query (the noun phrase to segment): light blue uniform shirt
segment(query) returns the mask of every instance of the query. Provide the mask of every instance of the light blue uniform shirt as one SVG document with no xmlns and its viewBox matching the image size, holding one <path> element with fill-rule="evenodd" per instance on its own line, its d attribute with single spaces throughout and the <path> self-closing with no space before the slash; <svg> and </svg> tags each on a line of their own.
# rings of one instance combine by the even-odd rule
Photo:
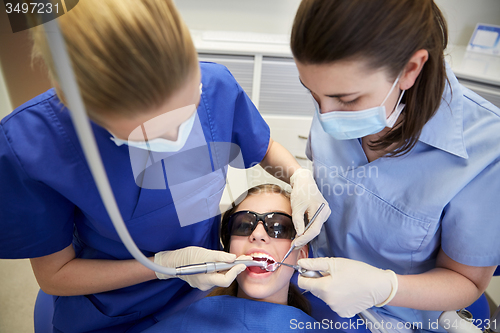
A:
<svg viewBox="0 0 500 333">
<path fill-rule="evenodd" d="M 383 269 L 390 269 L 399 274 L 419 274 L 434 268 L 440 246 L 448 256 L 460 263 L 472 266 L 490 266 L 500 264 L 500 110 L 473 92 L 460 85 L 452 71 L 448 69 L 448 76 L 450 84 L 446 86 L 442 103 L 436 114 L 424 127 L 416 146 L 406 156 L 394 158 L 381 158 L 369 163 L 359 140 L 338 141 L 324 131 L 316 115 L 313 120 L 307 152 L 308 157 L 314 162 L 314 173 L 317 184 L 330 205 L 332 213 L 319 236 L 312 244 L 314 254 L 318 257 L 344 257 L 362 261 Z M 435 322 L 441 312 L 421 311 L 398 307 L 387 306 L 375 310 L 383 315 L 392 316 L 406 322 L 422 322 L 424 330 L 430 321 Z"/>
</svg>

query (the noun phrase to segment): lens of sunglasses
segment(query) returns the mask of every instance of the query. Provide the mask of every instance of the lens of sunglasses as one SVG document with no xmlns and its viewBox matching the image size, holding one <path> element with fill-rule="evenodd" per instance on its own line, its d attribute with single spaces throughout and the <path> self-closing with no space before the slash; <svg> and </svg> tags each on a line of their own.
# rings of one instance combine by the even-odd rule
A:
<svg viewBox="0 0 500 333">
<path fill-rule="evenodd" d="M 268 235 L 273 238 L 286 239 L 293 239 L 296 235 L 291 216 L 287 214 L 276 212 L 272 212 L 261 214 L 249 211 L 241 211 L 232 215 L 229 220 L 228 227 L 230 235 L 241 236 L 250 236 L 257 226 L 259 221 L 263 221 L 264 227 Z"/>
</svg>

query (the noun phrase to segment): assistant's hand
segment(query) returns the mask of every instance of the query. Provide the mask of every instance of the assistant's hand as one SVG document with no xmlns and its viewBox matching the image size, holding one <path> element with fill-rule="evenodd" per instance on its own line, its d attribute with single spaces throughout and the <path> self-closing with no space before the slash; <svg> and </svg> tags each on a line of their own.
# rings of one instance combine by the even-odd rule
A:
<svg viewBox="0 0 500 333">
<path fill-rule="evenodd" d="M 155 254 L 154 263 L 167 267 L 175 267 L 201 263 L 221 261 L 226 262 L 232 262 L 236 259 L 236 255 L 221 251 L 208 250 L 208 249 L 193 246 L 173 251 L 164 251 Z M 238 274 L 246 269 L 246 265 L 240 264 L 233 267 L 228 271 L 224 273 L 214 273 L 191 275 L 177 276 L 188 283 L 193 287 L 205 291 L 215 286 L 227 287 L 231 284 Z M 156 276 L 160 279 L 168 279 L 174 277 L 156 272 Z"/>
<path fill-rule="evenodd" d="M 328 218 L 331 212 L 328 203 L 324 198 L 318 188 L 310 170 L 301 168 L 296 170 L 290 179 L 290 183 L 292 187 L 291 197 L 292 215 L 293 222 L 298 235 L 301 235 L 304 231 L 305 227 L 304 220 L 304 213 L 307 211 L 310 220 L 323 202 L 326 205 L 318 216 L 315 221 L 304 235 L 297 237 L 294 241 L 294 246 L 299 247 L 306 244 L 320 233 L 321 228 L 323 224 Z"/>
<path fill-rule="evenodd" d="M 390 302 L 397 292 L 398 286 L 398 282 L 396 274 L 390 270 L 383 270 L 359 261 L 342 258 L 316 258 L 312 259 L 302 259 L 298 261 L 298 265 L 309 270 L 318 270 L 326 272 L 330 274 L 321 278 L 306 278 L 299 275 L 298 280 L 298 286 L 309 291 L 329 305 L 332 310 L 336 312 L 339 316 L 348 318 L 352 317 L 358 313 L 373 306 L 381 307 Z"/>
</svg>

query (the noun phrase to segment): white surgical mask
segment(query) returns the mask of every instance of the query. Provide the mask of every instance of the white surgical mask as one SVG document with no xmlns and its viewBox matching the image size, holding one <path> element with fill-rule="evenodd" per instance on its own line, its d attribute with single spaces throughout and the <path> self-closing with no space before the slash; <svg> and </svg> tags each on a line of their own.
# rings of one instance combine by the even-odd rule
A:
<svg viewBox="0 0 500 333">
<path fill-rule="evenodd" d="M 118 138 L 112 133 L 113 138 L 109 138 L 118 146 L 125 144 L 131 147 L 158 152 L 178 152 L 186 143 L 192 130 L 197 113 L 194 105 L 176 110 L 177 112 L 186 110 L 187 113 L 191 107 L 194 108 L 193 114 L 179 126 L 177 140 L 174 141 L 163 138 L 157 138 L 145 141 L 122 140 Z M 154 118 L 148 122 L 161 122 L 163 118 L 169 116 L 165 114 Z M 143 128 L 138 128 L 133 131 L 140 131 L 142 134 Z M 202 83 L 200 83 L 199 90 L 202 95 Z M 148 126 L 146 122 L 145 127 L 146 134 L 147 132 Z"/>
<path fill-rule="evenodd" d="M 380 106 L 364 110 L 354 111 L 334 111 L 322 114 L 318 103 L 313 97 L 313 100 L 319 120 L 324 130 L 333 137 L 338 140 L 346 140 L 364 137 L 381 131 L 386 127 L 392 128 L 400 115 L 404 108 L 405 104 L 400 104 L 404 91 L 400 95 L 398 102 L 394 110 L 390 116 L 386 119 L 386 109 L 384 105 L 400 79 L 399 75 L 384 100 Z"/>
<path fill-rule="evenodd" d="M 114 141 L 117 146 L 120 146 L 124 144 L 128 145 L 128 146 L 156 152 L 176 152 L 180 150 L 185 144 L 193 127 L 194 122 L 197 113 L 195 112 L 192 116 L 180 125 L 178 131 L 178 136 L 176 141 L 172 141 L 167 139 L 161 138 L 156 138 L 151 140 L 145 141 L 139 141 L 123 140 L 118 138 L 112 133 L 113 137 L 109 139 Z"/>
</svg>

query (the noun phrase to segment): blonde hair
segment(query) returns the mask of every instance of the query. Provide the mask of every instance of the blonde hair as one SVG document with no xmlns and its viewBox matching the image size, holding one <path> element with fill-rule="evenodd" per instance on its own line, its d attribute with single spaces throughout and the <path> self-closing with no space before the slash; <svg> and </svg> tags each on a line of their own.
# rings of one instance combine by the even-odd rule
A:
<svg viewBox="0 0 500 333">
<path fill-rule="evenodd" d="M 119 114 L 132 117 L 138 110 L 142 111 L 160 106 L 195 73 L 197 62 L 197 55 L 188 29 L 171 0 L 85 0 L 80 2 L 71 11 L 59 18 L 59 24 L 64 37 L 84 102 L 90 114 L 94 112 Z M 64 103 L 64 97 L 58 87 L 59 83 L 46 38 L 41 26 L 31 30 L 34 43 L 32 59 L 43 58 L 59 97 Z"/>
</svg>

